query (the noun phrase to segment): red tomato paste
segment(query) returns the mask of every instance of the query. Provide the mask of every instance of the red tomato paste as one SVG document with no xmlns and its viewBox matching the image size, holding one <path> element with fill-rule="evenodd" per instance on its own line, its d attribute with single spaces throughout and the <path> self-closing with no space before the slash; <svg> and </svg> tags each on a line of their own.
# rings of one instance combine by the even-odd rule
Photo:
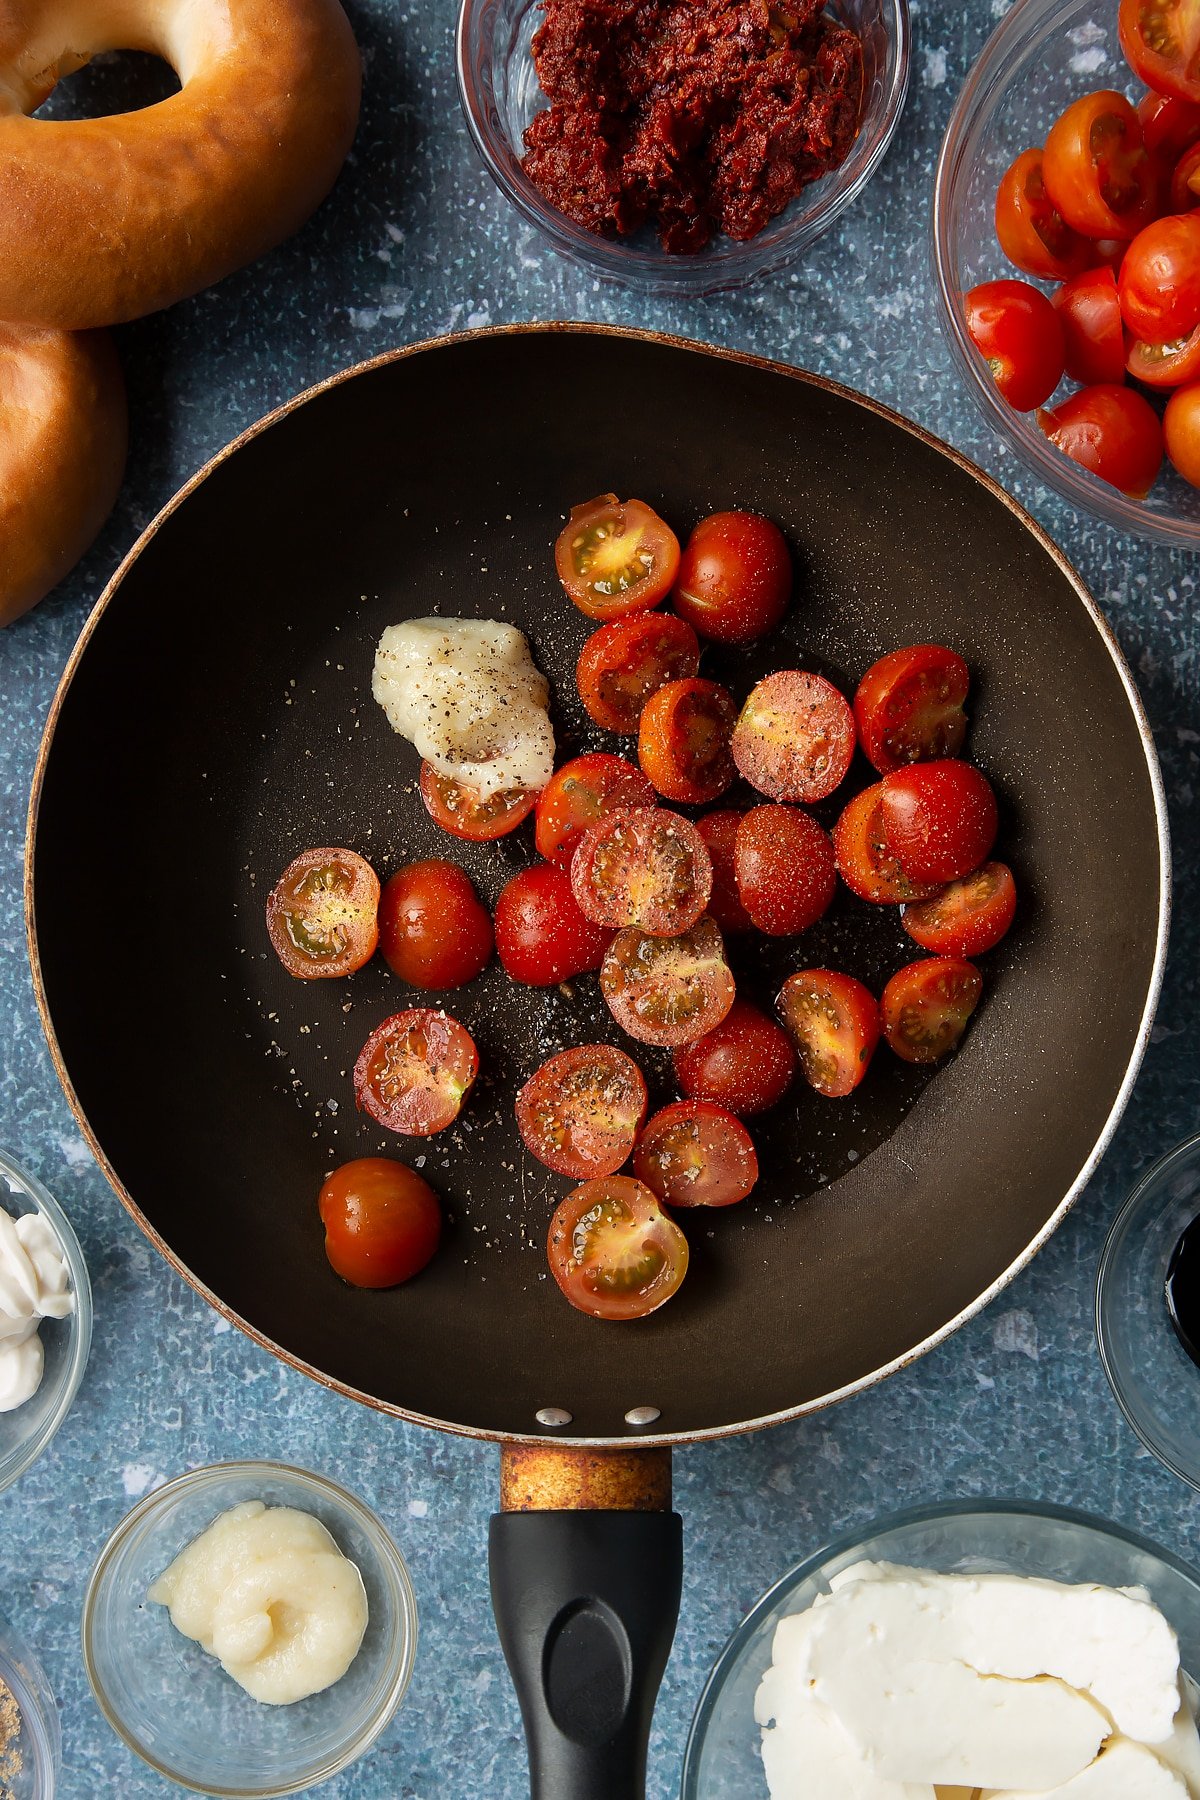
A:
<svg viewBox="0 0 1200 1800">
<path fill-rule="evenodd" d="M 668 252 L 698 252 L 716 231 L 738 240 L 751 239 L 806 186 L 842 162 L 858 129 L 863 81 L 861 43 L 854 32 L 825 15 L 822 0 L 789 0 L 787 7 L 764 0 L 543 0 L 544 21 L 533 41 L 534 64 L 550 106 L 535 117 L 525 134 L 524 169 L 549 202 L 587 228 L 608 237 L 625 236 L 653 221 Z"/>
</svg>

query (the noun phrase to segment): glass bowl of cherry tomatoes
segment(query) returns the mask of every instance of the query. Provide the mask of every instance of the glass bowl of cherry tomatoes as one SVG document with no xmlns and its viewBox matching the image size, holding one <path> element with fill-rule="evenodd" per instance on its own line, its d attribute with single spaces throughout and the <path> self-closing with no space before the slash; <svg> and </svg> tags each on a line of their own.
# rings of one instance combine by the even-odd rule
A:
<svg viewBox="0 0 1200 1800">
<path fill-rule="evenodd" d="M 1200 80 L 1195 73 L 1200 23 L 1173 7 L 1151 9 L 1133 0 L 1015 0 L 968 77 L 947 127 L 936 174 L 933 232 L 939 311 L 954 362 L 989 424 L 1037 476 L 1081 508 L 1136 534 L 1190 548 L 1200 546 Z"/>
</svg>

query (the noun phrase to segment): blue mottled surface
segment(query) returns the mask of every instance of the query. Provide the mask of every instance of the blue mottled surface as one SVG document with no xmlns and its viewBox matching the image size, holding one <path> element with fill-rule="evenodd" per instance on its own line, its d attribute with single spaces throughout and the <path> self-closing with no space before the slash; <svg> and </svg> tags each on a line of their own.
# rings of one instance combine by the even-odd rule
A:
<svg viewBox="0 0 1200 1800">
<path fill-rule="evenodd" d="M 41 610 L 0 637 L 0 1141 L 48 1182 L 76 1222 L 92 1269 L 98 1315 L 91 1367 L 75 1410 L 46 1458 L 0 1501 L 0 1584 L 4 1605 L 41 1653 L 63 1709 L 66 1800 L 120 1792 L 135 1800 L 169 1791 L 112 1737 L 91 1701 L 77 1652 L 79 1603 L 96 1548 L 134 1498 L 185 1466 L 234 1454 L 278 1456 L 342 1475 L 389 1519 L 413 1570 L 423 1626 L 419 1664 L 409 1701 L 372 1756 L 326 1788 L 331 1800 L 523 1794 L 525 1778 L 517 1715 L 490 1621 L 483 1547 L 496 1484 L 497 1451 L 394 1424 L 306 1382 L 229 1329 L 169 1272 L 119 1208 L 78 1136 L 42 1043 L 29 980 L 19 901 L 25 801 L 39 734 L 59 673 L 91 602 L 134 536 L 182 481 L 243 425 L 323 375 L 388 347 L 456 328 L 534 317 L 571 317 L 649 325 L 763 353 L 848 380 L 922 422 L 997 472 L 1069 551 L 1110 617 L 1142 687 L 1165 770 L 1177 855 L 1177 925 L 1155 1037 L 1129 1110 L 1098 1176 L 1049 1248 L 986 1314 L 906 1374 L 823 1417 L 677 1456 L 677 1498 L 686 1520 L 688 1572 L 681 1624 L 656 1719 L 650 1793 L 657 1800 L 676 1792 L 684 1732 L 705 1673 L 724 1638 L 765 1585 L 825 1538 L 903 1502 L 1001 1492 L 1081 1504 L 1138 1526 L 1174 1550 L 1200 1559 L 1195 1496 L 1142 1453 L 1110 1398 L 1094 1348 L 1090 1297 L 1104 1228 L 1141 1167 L 1200 1123 L 1196 908 L 1200 718 L 1195 562 L 1122 538 L 1025 481 L 976 418 L 951 372 L 934 320 L 927 247 L 932 160 L 956 89 L 1005 0 L 925 0 L 917 7 L 911 101 L 887 163 L 864 198 L 801 267 L 732 298 L 661 305 L 629 297 L 545 256 L 493 190 L 465 137 L 453 80 L 451 7 L 443 0 L 356 0 L 351 10 L 368 54 L 367 109 L 354 160 L 331 202 L 294 243 L 216 291 L 120 334 L 131 386 L 134 452 L 120 509 L 86 564 Z"/>
</svg>

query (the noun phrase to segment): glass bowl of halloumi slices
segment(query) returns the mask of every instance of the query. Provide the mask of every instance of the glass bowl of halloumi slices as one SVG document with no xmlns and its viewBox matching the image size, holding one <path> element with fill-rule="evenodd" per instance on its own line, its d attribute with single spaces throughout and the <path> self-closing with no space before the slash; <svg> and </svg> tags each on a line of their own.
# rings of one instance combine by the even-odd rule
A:
<svg viewBox="0 0 1200 1800">
<path fill-rule="evenodd" d="M 701 1695 L 684 1760 L 684 1800 L 947 1800 L 1200 1800 L 1200 1621 L 1200 1572 L 1133 1533 L 1068 1509 L 985 1501 L 908 1512 L 832 1546 L 796 1567 L 760 1600 L 727 1644 Z"/>
</svg>

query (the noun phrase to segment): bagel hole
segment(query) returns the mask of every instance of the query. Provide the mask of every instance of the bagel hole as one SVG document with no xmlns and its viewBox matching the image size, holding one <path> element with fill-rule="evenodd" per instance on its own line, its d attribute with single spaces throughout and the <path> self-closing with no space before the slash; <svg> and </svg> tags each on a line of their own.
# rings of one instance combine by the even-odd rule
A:
<svg viewBox="0 0 1200 1800">
<path fill-rule="evenodd" d="M 139 51 L 112 51 L 99 54 L 83 68 L 61 80 L 34 116 L 39 119 L 58 120 L 105 117 L 134 112 L 158 104 L 180 90 L 181 83 L 172 67 L 158 55 Z"/>
</svg>

